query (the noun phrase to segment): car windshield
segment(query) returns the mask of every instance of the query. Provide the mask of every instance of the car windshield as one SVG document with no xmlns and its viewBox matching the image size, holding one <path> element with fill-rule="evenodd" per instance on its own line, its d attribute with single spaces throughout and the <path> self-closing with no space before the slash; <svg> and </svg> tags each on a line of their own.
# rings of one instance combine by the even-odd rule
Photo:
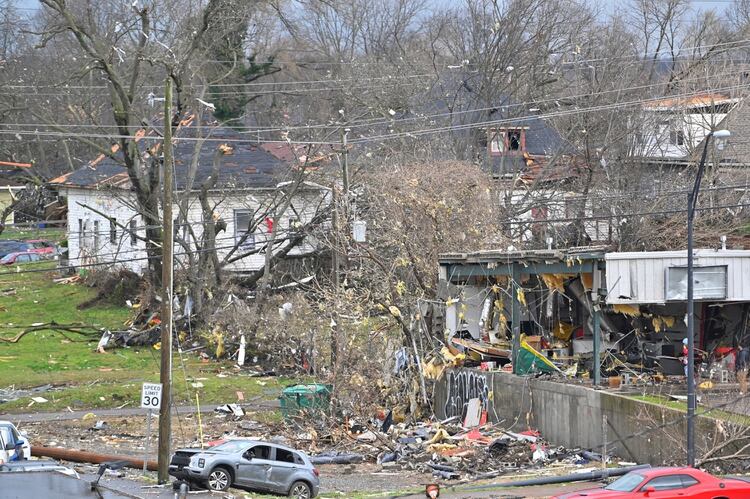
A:
<svg viewBox="0 0 750 499">
<path fill-rule="evenodd" d="M 639 484 L 644 480 L 643 476 L 639 474 L 631 472 L 623 476 L 614 482 L 605 487 L 605 490 L 615 491 L 622 492 L 630 492 L 634 491 Z"/>
<path fill-rule="evenodd" d="M 4 264 L 6 263 L 10 263 L 14 260 L 15 256 L 15 255 L 11 253 L 0 259 L 0 263 Z"/>
<path fill-rule="evenodd" d="M 233 453 L 242 451 L 249 446 L 249 442 L 245 441 L 229 441 L 213 447 L 208 450 L 216 451 Z"/>
</svg>

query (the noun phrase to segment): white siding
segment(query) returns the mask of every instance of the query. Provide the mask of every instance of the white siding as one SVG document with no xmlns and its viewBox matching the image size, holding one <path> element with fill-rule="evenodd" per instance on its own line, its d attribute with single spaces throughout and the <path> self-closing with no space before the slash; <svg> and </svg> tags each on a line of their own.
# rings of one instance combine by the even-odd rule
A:
<svg viewBox="0 0 750 499">
<path fill-rule="evenodd" d="M 671 158 L 683 158 L 695 149 L 711 130 L 727 116 L 723 113 L 690 113 L 684 110 L 660 110 L 658 111 L 647 111 L 643 118 L 642 139 L 639 154 L 644 156 L 664 159 Z M 682 132 L 684 139 L 683 145 L 677 144 L 672 141 L 673 133 L 678 130 Z"/>
<path fill-rule="evenodd" d="M 84 206 L 88 206 L 117 219 L 118 224 L 128 225 L 134 219 L 139 234 L 145 236 L 144 221 L 128 205 L 132 198 L 127 192 L 117 193 L 120 197 L 116 197 L 110 192 L 80 189 L 66 189 L 68 209 L 68 233 L 69 265 L 77 267 L 85 265 L 109 263 L 141 273 L 147 266 L 144 241 L 138 240 L 132 245 L 130 235 L 117 226 L 115 243 L 110 243 L 110 224 L 107 218 Z M 99 228 L 97 251 L 94 251 L 94 241 L 93 226 L 97 220 Z M 83 234 L 79 232 L 79 225 L 84 229 Z"/>
<path fill-rule="evenodd" d="M 134 203 L 131 192 L 121 191 L 67 188 L 61 191 L 67 196 L 68 210 L 68 232 L 70 265 L 75 266 L 106 263 L 127 268 L 140 273 L 147 267 L 145 248 L 145 242 L 138 240 L 135 245 L 131 245 L 130 235 L 118 226 L 115 244 L 110 243 L 110 224 L 107 218 L 82 205 L 88 206 L 117 219 L 118 223 L 126 225 L 134 219 L 140 236 L 145 236 L 144 224 L 142 220 L 130 206 Z M 263 202 L 268 200 L 270 196 L 268 192 L 251 194 L 243 193 L 210 197 L 209 202 L 214 208 L 216 217 L 226 222 L 226 230 L 216 235 L 216 245 L 220 260 L 226 256 L 235 244 L 235 210 L 258 210 Z M 278 219 L 277 240 L 281 240 L 288 235 L 291 218 L 301 218 L 300 223 L 304 225 L 313 218 L 322 199 L 328 199 L 324 191 L 307 191 L 297 195 L 292 203 L 296 211 L 290 209 Z M 200 239 L 202 235 L 202 212 L 197 196 L 191 195 L 188 207 L 188 222 L 196 239 Z M 254 271 L 263 267 L 265 255 L 259 252 L 245 257 L 226 266 L 229 271 Z M 256 247 L 260 247 L 270 236 L 265 223 L 261 223 L 255 234 Z M 289 255 L 296 256 L 307 254 L 315 249 L 313 242 L 307 241 L 290 251 Z M 185 247 L 175 243 L 175 259 L 187 259 Z M 189 231 L 185 234 L 182 227 L 176 227 L 175 231 L 181 235 L 187 235 L 191 242 L 191 249 L 195 249 Z M 93 225 L 98 222 L 99 229 L 98 245 L 93 238 Z M 175 205 L 173 212 L 176 219 L 180 211 Z M 79 219 L 85 230 L 79 235 Z"/>
<path fill-rule="evenodd" d="M 607 304 L 665 304 L 667 268 L 687 266 L 687 251 L 667 251 L 658 252 L 609 253 L 605 255 L 606 267 Z M 717 250 L 701 249 L 694 252 L 694 266 L 727 266 L 727 296 L 725 301 L 750 301 L 750 251 L 740 250 Z"/>
</svg>

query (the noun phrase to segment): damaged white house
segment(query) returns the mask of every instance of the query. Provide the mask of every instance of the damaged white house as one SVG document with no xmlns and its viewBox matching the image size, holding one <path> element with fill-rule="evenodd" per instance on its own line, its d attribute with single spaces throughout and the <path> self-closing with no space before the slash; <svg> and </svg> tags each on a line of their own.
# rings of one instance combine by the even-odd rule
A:
<svg viewBox="0 0 750 499">
<path fill-rule="evenodd" d="M 200 187 L 212 173 L 217 140 L 226 140 L 230 146 L 221 160 L 218 179 L 207 196 L 216 226 L 216 249 L 220 260 L 229 254 L 247 256 L 237 259 L 229 258 L 223 269 L 234 272 L 251 272 L 264 267 L 265 255 L 262 250 L 276 224 L 274 252 L 284 251 L 288 258 L 302 258 L 316 250 L 316 243 L 308 238 L 295 237 L 330 201 L 330 189 L 299 177 L 306 174 L 299 161 L 283 159 L 261 146 L 242 141 L 244 137 L 232 129 L 214 127 L 210 135 L 215 140 L 200 149 L 195 176 L 188 187 L 188 169 L 195 153 L 195 142 L 175 140 L 175 205 L 172 210 L 177 218 L 181 212 L 178 204 L 186 201 L 187 213 L 175 221 L 175 258 L 178 263 L 202 236 L 203 214 L 198 195 Z M 147 267 L 144 222 L 137 209 L 135 198 L 126 168 L 111 158 L 100 156 L 82 168 L 54 179 L 50 183 L 66 201 L 68 209 L 68 263 L 72 268 L 106 264 L 142 273 Z M 282 196 L 292 197 L 288 209 L 282 213 L 270 210 Z M 310 158 L 305 158 L 306 165 L 311 163 Z"/>
</svg>

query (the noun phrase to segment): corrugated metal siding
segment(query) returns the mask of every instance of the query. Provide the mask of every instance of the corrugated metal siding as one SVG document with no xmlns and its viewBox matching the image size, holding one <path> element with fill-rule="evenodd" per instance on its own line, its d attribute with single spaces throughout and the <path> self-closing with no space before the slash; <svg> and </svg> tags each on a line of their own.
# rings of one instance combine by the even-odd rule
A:
<svg viewBox="0 0 750 499">
<path fill-rule="evenodd" d="M 607 288 L 608 289 L 607 304 L 665 303 L 666 270 L 671 267 L 687 266 L 686 252 L 678 252 L 610 253 L 605 255 Z M 727 266 L 727 301 L 750 301 L 750 251 L 738 250 L 697 250 L 694 259 L 694 266 Z"/>
</svg>

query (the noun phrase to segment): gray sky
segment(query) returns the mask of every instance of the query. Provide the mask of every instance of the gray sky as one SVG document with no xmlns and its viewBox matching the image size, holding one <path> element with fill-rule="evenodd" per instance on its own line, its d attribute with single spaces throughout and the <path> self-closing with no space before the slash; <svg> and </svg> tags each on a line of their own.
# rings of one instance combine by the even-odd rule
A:
<svg viewBox="0 0 750 499">
<path fill-rule="evenodd" d="M 692 7 L 697 11 L 712 9 L 722 14 L 735 0 L 691 0 Z M 586 0 L 593 6 L 603 7 L 603 11 L 607 13 L 611 13 L 624 4 L 627 0 Z M 40 8 L 39 0 L 17 0 L 17 6 L 23 9 L 28 9 L 27 13 L 31 13 L 31 10 Z M 461 0 L 428 0 L 432 5 L 449 6 Z"/>
</svg>

